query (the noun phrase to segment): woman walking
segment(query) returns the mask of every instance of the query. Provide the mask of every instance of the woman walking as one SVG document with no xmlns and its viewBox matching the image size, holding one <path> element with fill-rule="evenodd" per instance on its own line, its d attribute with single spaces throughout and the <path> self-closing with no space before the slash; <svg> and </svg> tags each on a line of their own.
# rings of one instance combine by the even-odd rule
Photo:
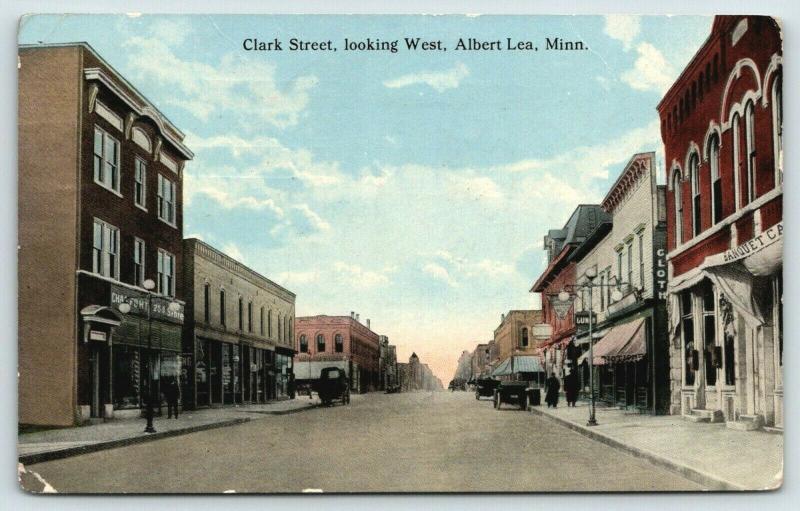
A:
<svg viewBox="0 0 800 511">
<path fill-rule="evenodd" d="M 560 384 L 559 380 L 555 376 L 553 372 L 545 382 L 545 386 L 546 394 L 545 400 L 549 408 L 550 407 L 556 408 L 558 403 L 559 396 Z"/>
</svg>

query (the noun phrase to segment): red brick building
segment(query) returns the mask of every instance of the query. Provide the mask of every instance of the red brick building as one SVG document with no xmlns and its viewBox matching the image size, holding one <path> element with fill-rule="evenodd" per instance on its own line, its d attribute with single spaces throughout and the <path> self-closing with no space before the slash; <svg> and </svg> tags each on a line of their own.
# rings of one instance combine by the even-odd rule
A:
<svg viewBox="0 0 800 511">
<path fill-rule="evenodd" d="M 544 238 L 544 247 L 548 254 L 548 266 L 533 285 L 530 291 L 541 293 L 543 321 L 551 326 L 550 339 L 541 345 L 545 364 L 545 370 L 548 374 L 553 373 L 560 377 L 563 371 L 563 349 L 573 337 L 576 332 L 573 315 L 574 310 L 571 306 L 562 319 L 553 308 L 557 295 L 564 290 L 571 292 L 576 284 L 576 264 L 570 260 L 569 256 L 594 230 L 600 223 L 609 220 L 609 215 L 598 205 L 590 205 L 584 204 L 577 207 L 562 229 L 551 229 Z"/>
<path fill-rule="evenodd" d="M 782 48 L 780 28 L 774 18 L 754 16 L 716 16 L 708 38 L 658 105 L 666 159 L 670 325 L 672 348 L 672 409 L 697 420 L 726 420 L 731 427 L 748 428 L 764 424 L 782 427 L 782 227 L 782 160 L 781 156 Z"/>
<path fill-rule="evenodd" d="M 350 316 L 331 316 L 321 315 L 295 318 L 295 348 L 297 352 L 294 362 L 294 375 L 299 383 L 318 378 L 322 367 L 335 366 L 344 369 L 349 376 L 351 388 L 357 392 L 366 392 L 378 388 L 380 383 L 380 350 L 379 335 L 370 329 L 370 321 L 366 319 L 366 325 L 362 324 L 352 312 Z"/>
</svg>

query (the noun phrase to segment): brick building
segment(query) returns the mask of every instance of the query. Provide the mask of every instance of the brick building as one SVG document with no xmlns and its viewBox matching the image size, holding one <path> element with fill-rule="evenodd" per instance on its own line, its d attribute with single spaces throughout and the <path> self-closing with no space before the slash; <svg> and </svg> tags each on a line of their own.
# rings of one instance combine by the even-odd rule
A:
<svg viewBox="0 0 800 511">
<path fill-rule="evenodd" d="M 666 156 L 670 330 L 672 349 L 672 410 L 696 420 L 724 420 L 732 427 L 747 429 L 765 425 L 783 427 L 782 338 L 782 190 L 782 47 L 780 27 L 775 19 L 757 16 L 716 16 L 710 35 L 657 106 Z"/>
<path fill-rule="evenodd" d="M 295 344 L 297 353 L 294 363 L 295 375 L 298 381 L 307 381 L 317 379 L 322 367 L 335 366 L 345 370 L 350 380 L 351 389 L 355 392 L 366 392 L 379 388 L 380 380 L 380 354 L 379 335 L 370 329 L 370 319 L 363 325 L 354 312 L 349 316 L 331 316 L 321 315 L 296 318 L 296 327 Z"/>
<path fill-rule="evenodd" d="M 190 237 L 183 242 L 184 263 L 183 268 L 183 280 L 185 284 L 186 314 L 183 333 L 186 373 L 184 380 L 183 404 L 190 408 L 247 403 L 258 403 L 290 397 L 290 385 L 293 380 L 292 368 L 295 294 L 282 287 L 204 242 Z"/>
<path fill-rule="evenodd" d="M 493 370 L 491 375 L 506 379 L 536 381 L 543 380 L 544 367 L 539 355 L 541 346 L 549 340 L 549 335 L 543 336 L 539 335 L 543 321 L 543 310 L 511 310 L 501 316 L 501 322 L 493 333 L 499 362 Z M 545 332 L 549 334 L 549 328 Z"/>
<path fill-rule="evenodd" d="M 550 325 L 550 338 L 541 345 L 546 374 L 555 373 L 557 377 L 563 377 L 563 350 L 575 334 L 575 327 L 572 306 L 567 311 L 563 318 L 559 317 L 554 307 L 557 296 L 562 290 L 570 291 L 574 288 L 576 280 L 575 262 L 570 260 L 569 256 L 594 230 L 601 222 L 609 221 L 609 215 L 598 205 L 583 204 L 578 206 L 561 229 L 551 229 L 544 238 L 544 247 L 548 255 L 547 259 L 548 265 L 533 285 L 530 291 L 540 293 L 543 313 L 543 322 Z"/>
<path fill-rule="evenodd" d="M 158 396 L 160 377 L 178 377 L 181 371 L 181 326 L 183 322 L 182 247 L 182 183 L 184 163 L 194 155 L 183 143 L 184 134 L 86 43 L 55 45 L 21 45 L 19 54 L 19 423 L 68 426 L 92 418 L 110 418 L 128 408 L 135 414 L 150 395 Z M 152 323 L 146 321 L 148 301 L 144 283 L 150 279 L 155 282 Z M 127 316 L 120 313 L 118 307 L 123 300 L 132 306 Z"/>
<path fill-rule="evenodd" d="M 597 322 L 592 334 L 594 341 L 594 362 L 588 359 L 588 325 L 577 326 L 574 343 L 566 351 L 565 363 L 568 371 L 577 370 L 584 387 L 588 393 L 589 363 L 595 364 L 596 386 L 600 398 L 614 405 L 654 413 L 666 413 L 669 409 L 669 355 L 666 331 L 666 269 L 665 252 L 666 215 L 664 201 L 665 187 L 656 185 L 656 165 L 654 152 L 633 155 L 600 204 L 610 219 L 600 223 L 584 242 L 573 251 L 570 258 L 576 265 L 575 311 L 583 313 L 594 312 Z M 587 274 L 591 269 L 596 276 L 591 282 L 595 285 L 590 298 Z"/>
</svg>

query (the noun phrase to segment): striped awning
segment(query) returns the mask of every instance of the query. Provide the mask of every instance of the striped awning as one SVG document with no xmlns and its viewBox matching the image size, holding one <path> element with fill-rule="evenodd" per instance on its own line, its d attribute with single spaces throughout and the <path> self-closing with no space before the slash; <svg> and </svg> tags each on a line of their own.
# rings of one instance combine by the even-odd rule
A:
<svg viewBox="0 0 800 511">
<path fill-rule="evenodd" d="M 595 344 L 593 349 L 594 365 L 603 365 L 609 362 L 614 363 L 634 361 L 642 358 L 646 353 L 644 318 L 640 318 L 614 326 L 600 341 Z M 588 351 L 579 358 L 578 363 L 582 363 L 588 356 Z"/>
<path fill-rule="evenodd" d="M 501 376 L 508 375 L 512 374 L 511 369 L 511 358 L 507 358 L 501 363 L 492 371 L 491 376 Z"/>
<path fill-rule="evenodd" d="M 545 372 L 540 360 L 539 356 L 515 356 L 513 359 L 513 370 L 515 373 L 526 372 L 530 373 L 541 372 Z"/>
</svg>

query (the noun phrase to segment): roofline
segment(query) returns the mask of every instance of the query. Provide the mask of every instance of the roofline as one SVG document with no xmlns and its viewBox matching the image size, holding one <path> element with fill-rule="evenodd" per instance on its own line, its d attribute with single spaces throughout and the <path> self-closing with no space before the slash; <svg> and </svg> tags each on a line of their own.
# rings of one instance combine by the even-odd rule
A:
<svg viewBox="0 0 800 511">
<path fill-rule="evenodd" d="M 160 116 L 169 129 L 173 130 L 181 139 L 175 139 L 168 134 L 164 134 L 166 139 L 190 160 L 194 158 L 194 153 L 182 142 L 185 137 L 185 133 L 181 130 L 159 109 L 115 68 L 92 47 L 88 42 L 82 41 L 75 42 L 47 43 L 25 44 L 18 44 L 18 49 L 31 50 L 53 48 L 81 47 L 89 51 L 104 65 L 114 74 L 114 77 L 120 81 L 133 92 L 142 103 L 151 108 Z"/>
<path fill-rule="evenodd" d="M 278 284 L 241 262 L 204 241 L 198 238 L 191 237 L 189 238 L 184 238 L 184 241 L 192 242 L 198 244 L 200 244 L 209 249 L 209 250 L 218 254 L 225 258 L 242 266 L 260 278 L 279 289 L 289 294 L 295 299 L 297 295 L 295 293 Z"/>
<path fill-rule="evenodd" d="M 556 268 L 569 254 L 576 245 L 570 244 L 565 244 L 561 251 L 551 262 L 542 274 L 533 285 L 529 292 L 542 292 L 536 288 L 539 288 L 548 280 L 550 275 L 554 272 Z"/>
<path fill-rule="evenodd" d="M 598 225 L 586 238 L 584 242 L 579 245 L 570 255 L 568 258 L 568 262 L 577 262 L 583 258 L 586 254 L 599 244 L 611 231 L 613 227 L 613 221 L 609 220 L 599 223 Z"/>
<path fill-rule="evenodd" d="M 711 28 L 707 37 L 694 53 L 692 57 L 664 94 L 662 98 L 656 106 L 656 110 L 660 112 L 662 105 L 672 100 L 672 99 L 675 94 L 676 84 L 680 82 L 696 62 L 701 54 L 706 50 L 714 35 L 713 28 L 717 16 L 715 14 L 712 18 Z"/>
<path fill-rule="evenodd" d="M 651 160 L 651 166 L 650 173 L 654 175 L 654 169 L 651 167 L 655 166 L 656 152 L 654 151 L 649 151 L 645 152 L 641 152 L 633 154 L 626 164 L 623 167 L 623 169 L 600 203 L 601 208 L 624 178 L 631 164 L 637 159 L 644 157 L 649 157 Z"/>
</svg>

